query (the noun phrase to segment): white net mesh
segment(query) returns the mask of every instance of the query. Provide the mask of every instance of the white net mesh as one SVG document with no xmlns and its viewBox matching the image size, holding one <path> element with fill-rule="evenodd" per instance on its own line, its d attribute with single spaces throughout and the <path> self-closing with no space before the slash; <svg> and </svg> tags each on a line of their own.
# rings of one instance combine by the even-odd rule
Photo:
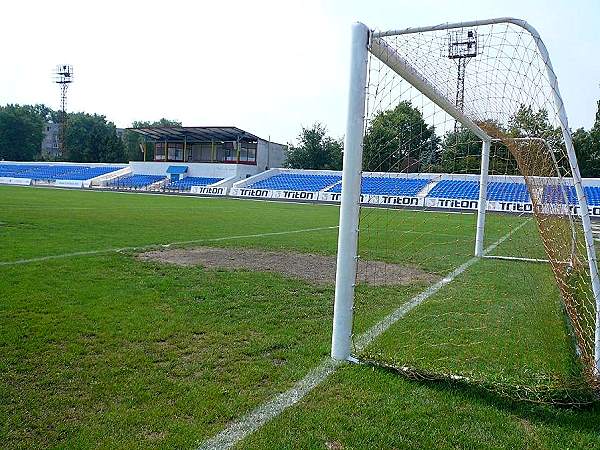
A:
<svg viewBox="0 0 600 450">
<path fill-rule="evenodd" d="M 382 303 L 390 312 L 407 304 L 415 294 L 443 279 L 467 262 L 467 267 L 452 282 L 403 315 L 401 319 L 366 349 L 354 349 L 362 359 L 396 368 L 407 375 L 426 378 L 453 378 L 527 400 L 572 403 L 589 402 L 598 388 L 594 359 L 595 304 L 582 226 L 561 124 L 546 66 L 533 36 L 526 30 L 509 22 L 448 30 L 429 31 L 372 38 L 369 65 L 364 144 L 360 236 L 360 275 L 355 304 L 355 323 L 368 302 L 360 300 L 375 291 L 361 288 L 360 283 L 373 284 L 387 270 L 396 285 L 378 288 Z M 472 263 L 483 141 L 391 68 L 398 57 L 402 59 L 436 91 L 492 139 L 490 149 L 486 233 L 487 258 Z M 385 260 L 388 269 L 367 263 L 372 260 Z M 388 57 L 382 57 L 381 47 L 386 49 Z M 377 203 L 388 208 L 372 208 Z"/>
</svg>

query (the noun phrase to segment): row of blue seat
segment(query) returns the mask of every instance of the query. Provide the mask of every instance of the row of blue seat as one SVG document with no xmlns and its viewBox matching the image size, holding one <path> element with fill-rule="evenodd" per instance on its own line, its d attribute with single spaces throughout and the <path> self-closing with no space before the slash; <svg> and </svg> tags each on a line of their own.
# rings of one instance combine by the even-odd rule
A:
<svg viewBox="0 0 600 450">
<path fill-rule="evenodd" d="M 209 177 L 186 177 L 180 180 L 171 182 L 165 187 L 169 189 L 182 190 L 190 190 L 192 186 L 205 186 L 213 184 L 223 180 L 223 178 Z"/>
<path fill-rule="evenodd" d="M 341 180 L 339 176 L 324 175 L 292 174 L 283 173 L 260 181 L 251 185 L 252 188 L 257 188 L 281 190 L 314 191 L 322 190 L 333 183 L 337 183 L 327 191 L 337 193 L 341 192 Z M 361 193 L 369 195 L 415 196 L 432 180 L 423 178 L 409 178 L 375 177 L 366 176 L 362 178 Z M 477 199 L 479 195 L 479 183 L 475 181 L 451 180 L 442 180 L 437 183 L 428 194 L 428 197 L 437 198 L 460 199 Z M 522 183 L 498 182 L 489 182 L 487 198 L 491 200 L 497 200 L 523 202 L 529 202 L 530 198 L 526 185 Z"/>
<path fill-rule="evenodd" d="M 88 180 L 120 169 L 120 167 L 103 166 L 99 167 L 64 165 L 30 165 L 8 164 L 0 164 L 0 177 L 23 178 L 27 178 L 35 180 Z"/>
<path fill-rule="evenodd" d="M 341 192 L 341 177 L 334 175 L 322 175 L 290 173 L 282 173 L 257 182 L 248 187 L 255 188 L 281 190 L 310 191 L 318 191 L 329 187 L 328 192 Z M 413 196 L 420 192 L 431 180 L 423 178 L 407 178 L 373 177 L 365 176 L 362 180 L 362 194 L 380 195 Z M 455 180 L 441 180 L 436 183 L 427 196 L 431 198 L 462 199 L 469 199 L 476 200 L 479 196 L 479 182 L 475 181 Z M 492 201 L 531 202 L 531 198 L 525 183 L 492 181 L 488 184 L 487 199 Z M 558 186 L 549 185 L 544 188 L 544 202 L 564 203 L 564 191 Z M 600 205 L 600 187 L 589 187 L 585 189 L 589 204 L 594 207 Z M 575 189 L 572 185 L 564 188 L 570 204 L 577 204 Z"/>
<path fill-rule="evenodd" d="M 479 182 L 475 181 L 449 180 L 442 180 L 435 185 L 428 194 L 428 197 L 436 198 L 459 199 L 468 199 L 475 200 L 479 198 Z M 531 200 L 527 187 L 524 183 L 498 182 L 489 182 L 487 190 L 487 199 L 493 201 L 524 202 L 530 202 Z"/>
<path fill-rule="evenodd" d="M 334 175 L 317 175 L 309 174 L 281 173 L 257 182 L 248 187 L 262 189 L 286 190 L 307 191 L 319 191 L 340 181 L 342 176 Z"/>
<path fill-rule="evenodd" d="M 362 177 L 361 190 L 362 194 L 375 195 L 414 196 L 424 188 L 428 184 L 430 180 L 417 178 L 413 179 L 382 177 Z M 341 192 L 341 183 L 338 183 L 327 191 L 339 193 Z"/>
<path fill-rule="evenodd" d="M 62 174 L 54 179 L 82 180 L 86 180 L 90 179 L 110 173 L 122 169 L 119 167 L 88 167 L 83 169 L 69 172 Z"/>
<path fill-rule="evenodd" d="M 474 181 L 466 181 L 442 180 L 429 192 L 428 196 L 438 198 L 467 199 L 478 199 L 479 193 L 479 183 Z M 522 183 L 489 182 L 487 192 L 487 199 L 494 201 L 523 202 L 531 202 L 531 198 L 526 185 Z M 565 200 L 572 205 L 578 204 L 575 186 L 569 185 L 549 184 L 543 187 L 542 198 L 542 203 L 547 203 L 564 204 Z M 600 206 L 600 187 L 594 186 L 585 186 L 584 189 L 589 206 Z"/>
<path fill-rule="evenodd" d="M 119 178 L 108 183 L 108 187 L 125 188 L 131 188 L 138 189 L 146 187 L 150 185 L 158 182 L 165 179 L 165 176 L 161 175 L 150 175 L 132 174 L 127 176 Z"/>
</svg>

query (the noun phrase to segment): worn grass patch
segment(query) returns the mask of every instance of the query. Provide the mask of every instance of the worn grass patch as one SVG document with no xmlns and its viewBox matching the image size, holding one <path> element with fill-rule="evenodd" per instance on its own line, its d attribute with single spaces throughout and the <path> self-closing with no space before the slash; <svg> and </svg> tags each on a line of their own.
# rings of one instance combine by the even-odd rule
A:
<svg viewBox="0 0 600 450">
<path fill-rule="evenodd" d="M 336 257 L 306 253 L 279 251 L 264 251 L 253 249 L 237 249 L 227 248 L 199 247 L 195 248 L 165 249 L 144 252 L 137 255 L 140 260 L 188 266 L 198 265 L 209 268 L 238 269 L 278 273 L 294 278 L 321 285 L 334 285 L 336 273 Z M 378 261 L 367 261 L 359 260 L 357 270 L 357 283 L 366 283 L 372 285 L 409 285 L 417 283 L 432 284 L 439 278 L 416 267 Z"/>
</svg>

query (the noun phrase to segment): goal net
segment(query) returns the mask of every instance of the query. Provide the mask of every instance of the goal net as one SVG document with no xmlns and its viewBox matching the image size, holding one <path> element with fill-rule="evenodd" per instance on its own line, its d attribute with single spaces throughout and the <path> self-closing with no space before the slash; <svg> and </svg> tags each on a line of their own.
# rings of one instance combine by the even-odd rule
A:
<svg viewBox="0 0 600 450">
<path fill-rule="evenodd" d="M 590 218 L 558 85 L 545 47 L 537 32 L 525 22 L 511 18 L 376 33 L 357 23 L 353 31 L 352 73 L 344 163 L 332 356 L 343 360 L 350 355 L 370 364 L 382 365 L 410 377 L 452 380 L 476 385 L 508 396 L 533 401 L 573 403 L 592 401 L 598 388 L 597 306 L 598 280 Z"/>
</svg>

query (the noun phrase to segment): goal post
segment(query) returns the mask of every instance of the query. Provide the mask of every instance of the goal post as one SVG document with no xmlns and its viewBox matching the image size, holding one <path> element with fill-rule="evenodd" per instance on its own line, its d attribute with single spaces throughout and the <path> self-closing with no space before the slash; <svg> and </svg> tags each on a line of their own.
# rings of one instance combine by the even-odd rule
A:
<svg viewBox="0 0 600 450">
<path fill-rule="evenodd" d="M 438 180 L 471 180 L 468 170 L 462 179 L 456 171 L 443 173 L 440 162 L 448 151 L 447 140 L 468 133 L 480 142 L 474 255 L 484 257 L 488 187 L 492 179 L 498 181 L 499 167 L 509 167 L 502 175 L 511 180 L 517 175 L 523 178 L 533 206 L 532 211 L 573 331 L 576 350 L 592 383 L 598 382 L 600 373 L 600 285 L 589 211 L 565 110 L 548 52 L 538 32 L 525 21 L 512 18 L 498 18 L 382 32 L 374 32 L 362 23 L 353 24 L 352 31 L 348 112 L 344 147 L 340 218 L 331 357 L 338 360 L 350 359 L 352 351 L 353 316 L 359 241 L 359 220 L 361 213 L 361 179 L 365 134 L 381 124 L 386 113 L 399 107 L 419 112 L 421 119 L 420 131 L 400 132 L 388 136 L 396 147 L 393 157 L 376 148 L 390 143 L 372 138 L 369 142 L 369 157 L 380 158 L 381 164 L 369 167 L 389 167 L 393 178 L 403 172 L 406 179 L 423 180 L 424 185 L 417 195 L 423 203 Z M 458 82 L 449 75 L 450 59 L 459 61 Z M 527 120 L 549 123 L 540 133 L 533 124 L 529 130 Z M 469 38 L 453 42 L 449 30 L 457 30 Z M 374 81 L 370 59 L 377 60 L 379 81 Z M 442 55 L 461 46 L 469 50 L 460 54 Z M 477 80 L 466 82 L 469 90 L 465 98 L 465 75 Z M 567 192 L 571 187 L 576 201 L 575 207 Z M 490 158 L 494 162 L 494 174 L 490 173 Z M 532 256 L 522 261 L 542 261 Z M 407 229 L 406 239 L 412 239 Z M 498 156 L 503 150 L 502 162 Z"/>
<path fill-rule="evenodd" d="M 487 139 L 482 142 L 480 185 L 479 197 L 478 201 L 477 222 L 475 245 L 475 256 L 480 257 L 484 256 L 485 219 L 487 200 L 487 189 L 489 170 L 489 164 L 491 140 Z"/>
<path fill-rule="evenodd" d="M 369 30 L 363 23 L 355 23 L 352 28 L 352 42 L 351 49 L 349 95 L 347 122 L 344 146 L 342 183 L 336 276 L 334 312 L 331 355 L 334 359 L 345 360 L 350 357 L 354 290 L 356 278 L 359 223 L 361 182 L 365 103 L 367 76 Z"/>
</svg>

